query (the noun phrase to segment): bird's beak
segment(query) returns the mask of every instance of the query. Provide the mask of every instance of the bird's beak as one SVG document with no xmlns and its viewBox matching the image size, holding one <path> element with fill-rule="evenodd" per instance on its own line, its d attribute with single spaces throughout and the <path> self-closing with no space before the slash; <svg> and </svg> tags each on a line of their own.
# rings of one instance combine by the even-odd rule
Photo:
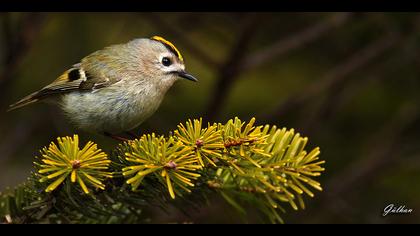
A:
<svg viewBox="0 0 420 236">
<path fill-rule="evenodd" d="M 195 77 L 183 70 L 181 71 L 177 71 L 176 73 L 178 76 L 191 81 L 198 82 L 198 78 L 197 80 Z"/>
</svg>

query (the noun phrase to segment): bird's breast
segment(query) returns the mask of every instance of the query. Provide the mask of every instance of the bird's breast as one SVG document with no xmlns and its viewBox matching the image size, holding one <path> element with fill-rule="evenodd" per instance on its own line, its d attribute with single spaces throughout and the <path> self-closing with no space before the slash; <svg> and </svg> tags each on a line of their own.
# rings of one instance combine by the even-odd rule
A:
<svg viewBox="0 0 420 236">
<path fill-rule="evenodd" d="M 63 96 L 62 107 L 69 119 L 77 126 L 82 129 L 100 132 L 118 133 L 130 130 L 136 127 L 142 123 L 156 111 L 163 99 L 163 94 L 151 86 L 128 86 L 121 84 L 116 85 L 90 92 L 74 92 Z"/>
</svg>

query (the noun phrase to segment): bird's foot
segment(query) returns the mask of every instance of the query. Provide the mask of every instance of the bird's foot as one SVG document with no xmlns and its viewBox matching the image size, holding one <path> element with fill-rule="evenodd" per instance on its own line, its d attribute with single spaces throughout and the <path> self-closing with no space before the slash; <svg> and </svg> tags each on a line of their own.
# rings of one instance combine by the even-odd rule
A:
<svg viewBox="0 0 420 236">
<path fill-rule="evenodd" d="M 104 132 L 104 135 L 111 138 L 115 139 L 115 140 L 124 142 L 129 141 L 129 139 L 122 137 L 106 132 Z"/>
<path fill-rule="evenodd" d="M 125 132 L 126 134 L 134 139 L 138 139 L 141 137 L 132 132 Z"/>
</svg>

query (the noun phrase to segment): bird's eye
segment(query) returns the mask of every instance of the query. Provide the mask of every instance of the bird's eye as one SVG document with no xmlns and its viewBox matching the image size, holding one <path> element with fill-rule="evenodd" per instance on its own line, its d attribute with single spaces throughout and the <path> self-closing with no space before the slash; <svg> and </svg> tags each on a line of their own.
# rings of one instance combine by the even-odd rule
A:
<svg viewBox="0 0 420 236">
<path fill-rule="evenodd" d="M 167 57 L 163 57 L 162 60 L 162 64 L 165 66 L 170 66 L 172 64 L 171 60 Z"/>
</svg>

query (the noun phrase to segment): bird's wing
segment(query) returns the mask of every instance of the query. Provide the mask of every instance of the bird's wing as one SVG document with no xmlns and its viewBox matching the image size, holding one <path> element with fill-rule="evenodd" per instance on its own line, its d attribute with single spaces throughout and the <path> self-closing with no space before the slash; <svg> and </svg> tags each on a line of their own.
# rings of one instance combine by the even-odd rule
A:
<svg viewBox="0 0 420 236">
<path fill-rule="evenodd" d="M 95 90 L 106 87 L 115 83 L 121 79 L 118 77 L 106 75 L 105 73 L 98 73 L 97 70 L 93 70 L 88 67 L 83 67 L 80 63 L 75 65 L 70 69 L 65 72 L 53 82 L 45 87 L 38 92 L 44 91 L 43 94 L 59 93 L 71 91 L 76 90 Z"/>
<path fill-rule="evenodd" d="M 54 81 L 40 90 L 29 95 L 23 98 L 10 106 L 9 110 L 13 110 L 18 108 L 35 102 L 43 99 L 52 95 L 61 94 L 73 91 L 84 91 L 95 90 L 103 88 L 111 85 L 121 80 L 118 77 L 105 75 L 104 73 L 98 73 L 97 67 L 90 69 L 89 64 L 85 66 L 81 63 L 77 63 L 73 67 L 66 71 Z"/>
</svg>

